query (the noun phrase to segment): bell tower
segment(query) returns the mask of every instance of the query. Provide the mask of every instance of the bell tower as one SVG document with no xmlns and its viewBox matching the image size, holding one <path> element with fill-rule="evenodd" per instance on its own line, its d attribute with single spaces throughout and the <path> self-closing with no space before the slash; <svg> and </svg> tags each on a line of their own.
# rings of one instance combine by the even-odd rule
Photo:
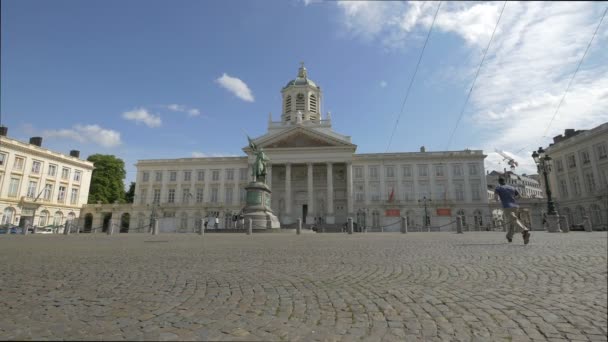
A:
<svg viewBox="0 0 608 342">
<path fill-rule="evenodd" d="M 282 105 L 281 121 L 285 124 L 294 124 L 298 122 L 311 122 L 320 123 L 321 117 L 321 107 L 322 95 L 321 88 L 308 78 L 306 69 L 302 61 L 296 78 L 288 82 L 286 86 L 281 90 L 283 100 Z"/>
</svg>

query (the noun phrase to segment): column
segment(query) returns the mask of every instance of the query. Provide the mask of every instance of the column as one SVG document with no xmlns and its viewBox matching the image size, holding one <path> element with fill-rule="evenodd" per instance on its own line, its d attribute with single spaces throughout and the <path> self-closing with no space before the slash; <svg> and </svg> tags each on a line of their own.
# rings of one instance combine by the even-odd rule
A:
<svg viewBox="0 0 608 342">
<path fill-rule="evenodd" d="M 308 183 L 307 190 L 308 195 L 307 208 L 308 208 L 307 212 L 306 223 L 310 224 L 314 223 L 314 205 L 313 182 L 313 163 L 307 163 L 307 179 Z"/>
<path fill-rule="evenodd" d="M 346 163 L 347 183 L 347 205 L 348 213 L 347 215 L 351 217 L 354 215 L 353 202 L 353 192 L 352 171 L 352 161 L 351 163 L 350 161 Z"/>
<path fill-rule="evenodd" d="M 292 215 L 291 217 L 292 210 L 291 187 L 291 164 L 286 162 L 285 166 L 286 170 L 285 179 L 285 209 L 284 220 L 286 224 L 292 223 Z"/>
<path fill-rule="evenodd" d="M 385 172 L 384 162 L 380 162 L 382 163 L 379 165 L 379 169 L 380 191 L 380 203 L 386 203 L 388 200 L 387 192 L 386 187 L 386 170 Z"/>
<path fill-rule="evenodd" d="M 333 165 L 331 162 L 327 162 L 327 204 L 326 217 L 325 221 L 329 224 L 334 224 L 335 222 L 333 199 L 334 194 L 333 181 Z"/>
</svg>

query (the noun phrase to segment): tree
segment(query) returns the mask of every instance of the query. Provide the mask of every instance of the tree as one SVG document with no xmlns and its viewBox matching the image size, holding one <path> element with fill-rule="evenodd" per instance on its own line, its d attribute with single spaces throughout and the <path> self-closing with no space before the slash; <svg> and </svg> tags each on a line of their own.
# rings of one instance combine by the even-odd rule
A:
<svg viewBox="0 0 608 342">
<path fill-rule="evenodd" d="M 124 182 L 126 175 L 125 167 L 123 160 L 112 155 L 93 154 L 86 159 L 94 163 L 94 169 L 92 175 L 88 201 L 89 204 L 93 204 L 99 201 L 102 203 L 113 203 L 115 202 L 124 203 L 125 199 Z"/>
<path fill-rule="evenodd" d="M 135 188 L 136 183 L 135 182 L 131 182 L 129 188 L 129 190 L 125 193 L 125 197 L 126 203 L 132 203 L 134 202 Z"/>
</svg>

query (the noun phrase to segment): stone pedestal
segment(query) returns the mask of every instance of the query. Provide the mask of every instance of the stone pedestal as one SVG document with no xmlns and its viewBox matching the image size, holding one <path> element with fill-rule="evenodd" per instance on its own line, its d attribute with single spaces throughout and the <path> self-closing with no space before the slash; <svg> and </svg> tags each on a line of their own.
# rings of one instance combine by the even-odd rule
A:
<svg viewBox="0 0 608 342">
<path fill-rule="evenodd" d="M 280 229 L 280 223 L 278 219 L 271 210 L 271 190 L 265 183 L 257 182 L 250 182 L 245 188 L 247 192 L 246 197 L 246 204 L 243 210 L 243 215 L 245 220 L 250 219 L 252 220 L 253 230 L 276 229 Z"/>
<path fill-rule="evenodd" d="M 546 217 L 547 227 L 547 231 L 551 233 L 560 232 L 561 232 L 560 228 L 559 217 L 558 215 L 547 215 Z"/>
</svg>

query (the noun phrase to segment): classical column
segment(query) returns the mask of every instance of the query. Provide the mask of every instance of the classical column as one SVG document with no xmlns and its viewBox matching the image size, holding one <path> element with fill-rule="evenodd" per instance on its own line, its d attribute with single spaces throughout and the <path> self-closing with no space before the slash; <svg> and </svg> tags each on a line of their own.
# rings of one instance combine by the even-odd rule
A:
<svg viewBox="0 0 608 342">
<path fill-rule="evenodd" d="M 353 192 L 352 171 L 352 162 L 348 162 L 346 163 L 347 183 L 347 202 L 348 216 L 352 217 L 354 215 L 353 202 Z"/>
<path fill-rule="evenodd" d="M 329 224 L 335 224 L 335 219 L 333 207 L 333 198 L 334 194 L 333 183 L 333 165 L 331 162 L 327 162 L 327 208 L 326 212 L 327 212 L 325 221 Z"/>
<path fill-rule="evenodd" d="M 285 177 L 285 209 L 284 220 L 286 224 L 292 223 L 292 218 L 291 214 L 292 210 L 291 187 L 291 164 L 286 162 L 285 166 L 286 170 Z"/>
<path fill-rule="evenodd" d="M 310 224 L 314 223 L 314 205 L 313 182 L 313 163 L 307 163 L 307 179 L 308 183 L 307 190 L 308 196 L 307 207 L 307 211 L 306 224 Z"/>
</svg>

